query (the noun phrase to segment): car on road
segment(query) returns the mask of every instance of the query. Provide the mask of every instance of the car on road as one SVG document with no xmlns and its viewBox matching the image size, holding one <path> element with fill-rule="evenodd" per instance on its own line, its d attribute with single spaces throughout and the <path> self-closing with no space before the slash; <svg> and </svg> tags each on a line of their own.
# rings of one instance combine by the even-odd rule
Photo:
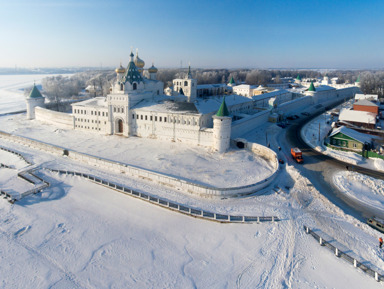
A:
<svg viewBox="0 0 384 289">
<path fill-rule="evenodd" d="M 282 128 L 286 128 L 286 124 L 284 123 L 279 123 L 276 125 Z"/>
<path fill-rule="evenodd" d="M 280 159 L 278 160 L 280 164 L 284 164 L 284 160 L 282 159 Z"/>
<path fill-rule="evenodd" d="M 367 224 L 373 228 L 383 233 L 384 233 L 384 220 L 374 217 L 367 219 Z"/>
</svg>

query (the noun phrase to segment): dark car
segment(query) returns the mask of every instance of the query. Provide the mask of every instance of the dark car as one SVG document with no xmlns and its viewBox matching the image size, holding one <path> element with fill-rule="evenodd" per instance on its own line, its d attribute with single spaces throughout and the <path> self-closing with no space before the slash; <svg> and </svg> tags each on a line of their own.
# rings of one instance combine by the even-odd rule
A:
<svg viewBox="0 0 384 289">
<path fill-rule="evenodd" d="M 280 159 L 278 160 L 280 164 L 284 164 L 284 160 L 282 159 Z"/>
<path fill-rule="evenodd" d="M 282 128 L 285 128 L 286 126 L 287 125 L 283 123 L 279 123 L 276 125 Z"/>
</svg>

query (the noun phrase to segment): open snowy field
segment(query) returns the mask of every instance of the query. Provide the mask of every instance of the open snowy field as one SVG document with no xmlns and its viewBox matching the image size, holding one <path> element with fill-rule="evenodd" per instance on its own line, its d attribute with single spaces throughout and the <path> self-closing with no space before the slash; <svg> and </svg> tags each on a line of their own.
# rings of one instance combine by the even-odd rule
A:
<svg viewBox="0 0 384 289">
<path fill-rule="evenodd" d="M 2 254 L 2 284 L 4 288 L 184 288 L 343 288 L 381 288 L 380 283 L 339 259 L 303 231 L 304 224 L 316 229 L 325 237 L 332 236 L 342 245 L 347 247 L 361 260 L 374 267 L 384 266 L 376 247 L 377 232 L 340 211 L 319 194 L 293 167 L 288 167 L 287 173 L 282 173 L 280 185 L 292 185 L 290 193 L 275 194 L 270 192 L 258 197 L 251 196 L 229 200 L 210 200 L 211 204 L 216 203 L 218 207 L 227 206 L 229 211 L 242 212 L 242 207 L 256 215 L 274 213 L 283 220 L 275 223 L 251 224 L 222 224 L 196 219 L 155 206 L 76 177 L 43 173 L 53 185 L 39 194 L 28 197 L 13 205 L 0 200 L 0 246 Z M 31 149 L 26 156 L 36 161 L 46 157 L 39 151 L 34 156 Z M 196 205 L 206 203 L 205 199 L 195 199 Z M 8 162 L 14 157 L 10 154 L 3 159 Z M 0 169 L 0 175 L 4 176 L 4 169 Z M 53 163 L 47 159 L 46 165 Z"/>
<path fill-rule="evenodd" d="M 275 183 L 285 190 L 277 194 L 270 188 L 263 191 L 262 195 L 225 199 L 206 199 L 195 197 L 128 178 L 121 174 L 98 170 L 62 157 L 35 150 L 0 138 L 0 145 L 22 152 L 27 159 L 42 167 L 59 168 L 91 173 L 151 194 L 198 208 L 225 213 L 266 216 L 275 215 L 282 220 L 274 223 L 248 224 L 222 224 L 189 217 L 139 200 L 87 181 L 79 177 L 67 176 L 41 171 L 39 175 L 47 179 L 52 185 L 41 193 L 29 196 L 12 205 L 0 198 L 0 287 L 5 288 L 383 288 L 382 284 L 345 262 L 304 232 L 303 225 L 307 225 L 322 237 L 372 268 L 383 274 L 383 251 L 378 250 L 378 232 L 340 210 L 325 198 L 288 161 Z M 112 137 L 61 130 L 34 121 L 26 122 L 23 114 L 0 117 L 0 129 L 85 152 L 147 168 L 190 179 L 196 178 L 203 183 L 218 182 L 233 184 L 254 181 L 254 176 L 268 171 L 268 163 L 242 151 L 234 151 L 221 156 L 199 147 L 191 148 L 181 143 L 162 142 L 145 139 Z M 29 184 L 18 178 L 16 173 L 28 165 L 11 153 L 0 151 L 0 162 L 14 168 L 0 168 L 0 188 L 23 190 L 30 189 Z M 256 134 L 264 140 L 266 131 L 272 147 L 277 148 L 276 135 L 282 130 L 274 125 Z M 383 184 L 375 183 L 377 192 L 383 192 Z M 355 191 L 357 179 L 346 189 Z M 340 184 L 350 176 L 341 176 Z M 367 185 L 366 194 L 372 188 Z M 0 102 L 0 108 L 7 104 Z"/>
</svg>

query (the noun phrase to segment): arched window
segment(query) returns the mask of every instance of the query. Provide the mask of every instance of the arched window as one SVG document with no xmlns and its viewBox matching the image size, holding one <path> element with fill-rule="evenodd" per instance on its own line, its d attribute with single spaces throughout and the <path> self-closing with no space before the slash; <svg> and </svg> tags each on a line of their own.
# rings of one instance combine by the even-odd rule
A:
<svg viewBox="0 0 384 289">
<path fill-rule="evenodd" d="M 188 82 L 186 80 L 184 83 L 184 86 L 188 86 Z"/>
<path fill-rule="evenodd" d="M 136 90 L 137 88 L 137 83 L 133 83 L 133 90 Z"/>
<path fill-rule="evenodd" d="M 124 87 L 122 83 L 120 85 L 120 90 L 123 91 L 124 89 Z"/>
</svg>

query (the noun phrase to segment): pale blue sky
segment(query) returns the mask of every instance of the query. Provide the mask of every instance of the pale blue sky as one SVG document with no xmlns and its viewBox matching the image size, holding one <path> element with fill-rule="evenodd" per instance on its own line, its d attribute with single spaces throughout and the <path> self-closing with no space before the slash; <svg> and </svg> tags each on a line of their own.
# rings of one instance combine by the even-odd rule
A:
<svg viewBox="0 0 384 289">
<path fill-rule="evenodd" d="M 190 1 L 120 0 L 101 1 L 97 0 L 0 0 L 0 67 L 40 67 L 85 66 L 118 66 L 121 60 L 124 66 L 128 63 L 130 50 L 138 48 L 140 57 L 146 62 L 146 68 L 154 61 L 156 67 L 180 67 L 181 60 L 184 67 L 190 62 L 193 67 L 218 68 L 384 68 L 384 1 L 376 0 L 369 1 L 341 0 L 306 1 L 296 0 L 253 1 L 201 0 Z"/>
</svg>

